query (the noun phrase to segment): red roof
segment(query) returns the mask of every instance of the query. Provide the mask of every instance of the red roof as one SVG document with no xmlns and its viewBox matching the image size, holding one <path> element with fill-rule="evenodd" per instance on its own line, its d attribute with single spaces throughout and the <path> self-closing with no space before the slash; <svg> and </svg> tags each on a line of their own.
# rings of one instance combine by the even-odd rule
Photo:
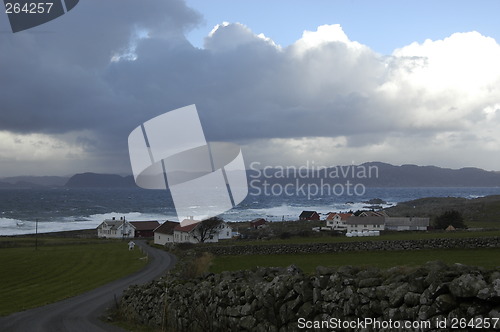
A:
<svg viewBox="0 0 500 332">
<path fill-rule="evenodd" d="M 253 226 L 258 226 L 262 225 L 266 223 L 266 220 L 262 218 L 258 218 L 256 219 L 255 219 L 249 222 Z"/>
<path fill-rule="evenodd" d="M 343 220 L 347 220 L 351 215 L 352 217 L 352 213 L 330 213 L 327 217 L 326 219 L 328 220 L 332 220 L 335 216 L 335 215 L 339 215 L 342 221 Z"/>
<path fill-rule="evenodd" d="M 195 224 L 190 224 L 186 226 L 183 226 L 183 227 L 179 225 L 174 228 L 174 231 L 186 232 L 190 232 L 191 231 L 199 225 L 199 223 L 193 223 Z"/>
<path fill-rule="evenodd" d="M 160 225 L 158 221 L 130 221 L 129 223 L 133 225 L 136 230 L 145 231 L 152 231 L 158 227 Z"/>
</svg>

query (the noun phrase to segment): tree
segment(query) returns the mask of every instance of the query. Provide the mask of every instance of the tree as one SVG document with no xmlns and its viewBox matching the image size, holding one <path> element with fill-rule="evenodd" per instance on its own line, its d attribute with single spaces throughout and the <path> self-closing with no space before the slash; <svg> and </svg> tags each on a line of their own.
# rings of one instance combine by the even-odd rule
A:
<svg viewBox="0 0 500 332">
<path fill-rule="evenodd" d="M 443 213 L 435 218 L 434 224 L 437 229 L 445 229 L 450 225 L 451 225 L 456 228 L 465 228 L 464 218 L 460 212 L 455 210 L 450 210 Z"/>
<path fill-rule="evenodd" d="M 217 217 L 211 217 L 213 218 L 206 219 L 200 222 L 197 226 L 193 236 L 199 243 L 203 243 L 210 239 L 217 234 L 219 226 L 222 224 L 223 220 Z"/>
</svg>

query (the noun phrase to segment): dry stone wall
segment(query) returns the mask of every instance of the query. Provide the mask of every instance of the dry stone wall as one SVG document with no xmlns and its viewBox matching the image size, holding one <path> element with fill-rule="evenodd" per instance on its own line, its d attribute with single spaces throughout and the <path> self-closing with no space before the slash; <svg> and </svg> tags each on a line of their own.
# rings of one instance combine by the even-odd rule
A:
<svg viewBox="0 0 500 332">
<path fill-rule="evenodd" d="M 379 240 L 326 243 L 281 244 L 271 245 L 264 243 L 260 245 L 232 245 L 228 246 L 220 245 L 208 245 L 197 248 L 197 250 L 209 252 L 215 255 L 257 255 L 280 254 L 326 253 L 352 251 L 369 251 L 380 250 L 384 251 L 401 250 L 443 249 L 462 248 L 466 249 L 489 248 L 500 247 L 500 237 L 480 237 L 478 238 L 444 238 L 417 240 L 397 240 L 383 241 Z"/>
<path fill-rule="evenodd" d="M 322 322 L 336 320 L 350 321 L 371 318 L 381 321 L 426 321 L 433 322 L 447 320 L 448 324 L 457 319 L 500 320 L 500 269 L 489 270 L 457 264 L 449 265 L 438 262 L 430 262 L 418 268 L 398 267 L 389 269 L 363 268 L 348 266 L 333 268 L 318 267 L 315 274 L 307 275 L 294 266 L 286 268 L 260 268 L 249 271 L 225 272 L 218 274 L 206 274 L 197 278 L 185 280 L 174 274 L 140 287 L 134 286 L 125 291 L 120 303 L 120 312 L 136 322 L 172 331 L 305 331 L 299 328 L 299 321 Z M 396 329 L 372 329 L 367 325 L 363 331 L 395 331 Z M 326 331 L 329 329 L 315 329 L 319 331 Z M 448 331 L 449 327 L 440 330 Z"/>
</svg>

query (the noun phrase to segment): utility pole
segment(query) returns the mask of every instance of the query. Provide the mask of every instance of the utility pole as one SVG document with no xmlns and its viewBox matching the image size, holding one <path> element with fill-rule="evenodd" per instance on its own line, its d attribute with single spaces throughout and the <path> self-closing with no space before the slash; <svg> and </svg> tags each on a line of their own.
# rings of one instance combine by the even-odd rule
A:
<svg viewBox="0 0 500 332">
<path fill-rule="evenodd" d="M 36 226 L 35 241 L 35 250 L 37 250 L 37 243 L 38 241 L 37 242 L 38 237 L 37 239 L 38 229 L 38 217 L 36 220 Z"/>
</svg>

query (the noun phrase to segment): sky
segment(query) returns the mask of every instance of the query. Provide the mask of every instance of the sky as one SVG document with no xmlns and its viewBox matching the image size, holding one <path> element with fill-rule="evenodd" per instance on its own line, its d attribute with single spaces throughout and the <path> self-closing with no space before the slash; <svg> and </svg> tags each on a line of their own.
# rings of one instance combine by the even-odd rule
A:
<svg viewBox="0 0 500 332">
<path fill-rule="evenodd" d="M 246 165 L 257 162 L 262 166 L 343 165 L 380 161 L 395 164 L 433 165 L 452 168 L 471 167 L 500 171 L 500 22 L 497 17 L 499 1 L 338 1 L 120 0 L 85 0 L 64 16 L 36 28 L 12 34 L 5 14 L 0 13 L 0 177 L 23 175 L 70 175 L 86 171 L 106 173 L 132 174 L 126 140 L 132 130 L 147 120 L 176 108 L 196 104 L 207 140 L 236 143 L 241 146 Z"/>
</svg>

